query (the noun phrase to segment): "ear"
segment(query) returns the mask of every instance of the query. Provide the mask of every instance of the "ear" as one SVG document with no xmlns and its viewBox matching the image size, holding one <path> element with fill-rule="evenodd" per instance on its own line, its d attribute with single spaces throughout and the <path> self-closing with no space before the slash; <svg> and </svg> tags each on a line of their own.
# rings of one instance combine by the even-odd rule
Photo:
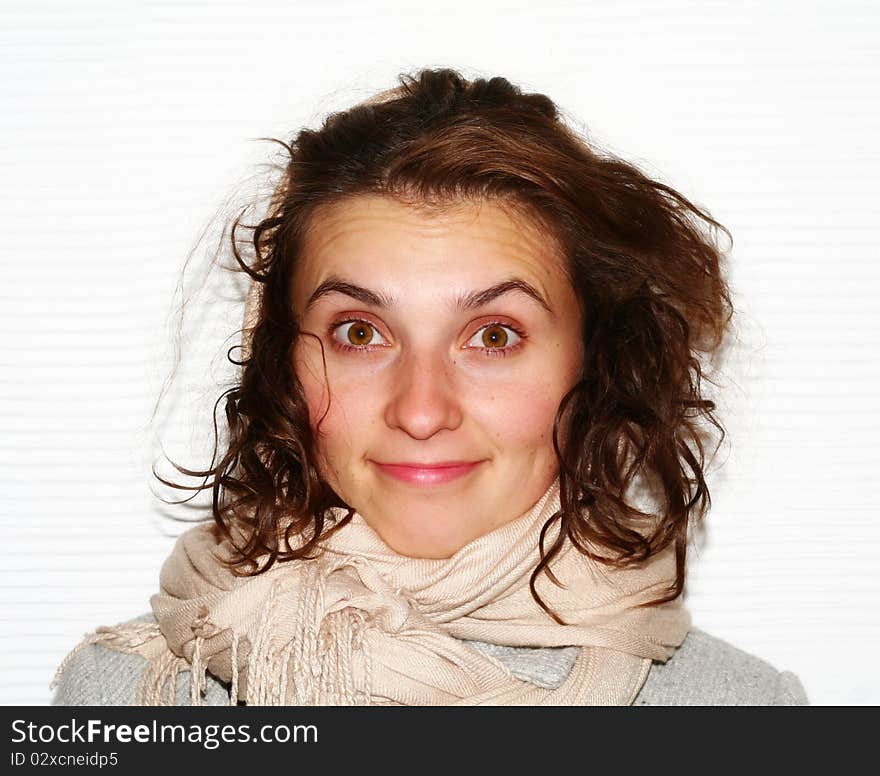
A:
<svg viewBox="0 0 880 776">
<path fill-rule="evenodd" d="M 251 349 L 251 341 L 254 328 L 258 320 L 262 297 L 262 283 L 252 280 L 245 303 L 241 345 L 243 361 L 250 357 Z"/>
</svg>

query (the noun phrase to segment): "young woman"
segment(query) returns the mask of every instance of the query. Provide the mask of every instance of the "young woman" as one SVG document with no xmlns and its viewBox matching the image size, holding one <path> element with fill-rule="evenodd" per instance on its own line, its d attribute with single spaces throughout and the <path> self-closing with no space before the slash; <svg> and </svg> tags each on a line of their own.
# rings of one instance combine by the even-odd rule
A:
<svg viewBox="0 0 880 776">
<path fill-rule="evenodd" d="M 710 427 L 724 434 L 701 390 L 702 367 L 723 345 L 732 313 L 721 253 L 704 227 L 727 230 L 677 192 L 593 147 L 563 124 L 551 99 L 523 92 L 502 78 L 468 81 L 452 70 L 425 70 L 388 92 L 327 119 L 318 131 L 302 130 L 288 147 L 289 161 L 264 220 L 252 227 L 253 260 L 234 255 L 251 279 L 239 383 L 226 394 L 227 436 L 217 465 L 202 473 L 213 492 L 213 519 L 183 533 L 163 568 L 150 615 L 90 634 L 58 669 L 56 703 L 436 704 L 791 704 L 807 702 L 798 679 L 693 628 L 682 604 L 688 525 L 708 511 L 704 446 Z"/>
</svg>

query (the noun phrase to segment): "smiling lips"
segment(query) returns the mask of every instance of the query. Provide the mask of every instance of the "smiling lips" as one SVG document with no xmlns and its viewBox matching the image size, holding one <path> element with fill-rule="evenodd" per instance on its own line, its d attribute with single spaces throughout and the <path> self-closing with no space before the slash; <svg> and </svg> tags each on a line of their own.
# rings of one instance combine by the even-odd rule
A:
<svg viewBox="0 0 880 776">
<path fill-rule="evenodd" d="M 416 485 L 436 485 L 451 481 L 467 474 L 479 465 L 482 461 L 469 462 L 454 461 L 435 464 L 403 463 L 397 463 L 389 464 L 374 462 L 380 471 L 399 480 Z"/>
</svg>

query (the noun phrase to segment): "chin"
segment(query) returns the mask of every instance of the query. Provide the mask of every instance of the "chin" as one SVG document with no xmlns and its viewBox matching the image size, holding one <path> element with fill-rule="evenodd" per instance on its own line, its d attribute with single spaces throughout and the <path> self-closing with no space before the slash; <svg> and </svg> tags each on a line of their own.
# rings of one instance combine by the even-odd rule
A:
<svg viewBox="0 0 880 776">
<path fill-rule="evenodd" d="M 393 551 L 406 557 L 430 559 L 445 559 L 450 557 L 463 547 L 491 529 L 474 532 L 474 525 L 470 523 L 460 526 L 455 526 L 448 523 L 450 513 L 459 511 L 455 509 L 425 510 L 414 507 L 405 525 L 401 525 L 399 520 L 388 522 L 382 520 L 380 515 L 376 522 L 364 515 L 364 519 Z"/>
</svg>

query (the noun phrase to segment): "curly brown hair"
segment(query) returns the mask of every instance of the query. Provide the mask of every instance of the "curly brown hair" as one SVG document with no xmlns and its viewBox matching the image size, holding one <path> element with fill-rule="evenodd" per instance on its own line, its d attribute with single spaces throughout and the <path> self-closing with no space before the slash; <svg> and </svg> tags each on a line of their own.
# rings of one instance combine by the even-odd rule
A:
<svg viewBox="0 0 880 776">
<path fill-rule="evenodd" d="M 242 346 L 240 379 L 217 400 L 224 401 L 228 435 L 222 456 L 215 422 L 212 467 L 199 471 L 173 465 L 182 474 L 203 478 L 201 486 L 178 485 L 153 474 L 171 487 L 199 491 L 212 488 L 212 515 L 220 531 L 231 540 L 234 525 L 238 552 L 229 565 L 239 575 L 261 574 L 275 563 L 313 557 L 323 536 L 345 524 L 354 513 L 318 475 L 313 434 L 302 388 L 294 369 L 294 348 L 300 331 L 290 292 L 304 236 L 317 207 L 361 194 L 381 194 L 416 206 L 439 207 L 464 200 L 493 200 L 526 213 L 556 239 L 565 256 L 568 277 L 583 306 L 584 363 L 580 379 L 562 399 L 554 421 L 553 444 L 559 463 L 561 509 L 548 522 L 541 535 L 540 558 L 529 583 L 535 600 L 558 621 L 537 595 L 534 580 L 544 571 L 554 580 L 550 565 L 567 538 L 583 553 L 609 566 L 639 564 L 674 543 L 677 574 L 666 595 L 650 605 L 672 600 L 683 592 L 689 520 L 700 520 L 712 505 L 705 477 L 704 439 L 710 425 L 725 438 L 712 401 L 702 396 L 703 356 L 719 353 L 734 313 L 713 229 L 730 232 L 678 192 L 646 176 L 632 164 L 602 152 L 565 124 L 554 102 L 541 93 L 525 93 L 502 77 L 468 80 L 455 70 L 441 69 L 400 76 L 400 86 L 328 118 L 318 130 L 302 129 L 284 149 L 284 170 L 263 220 L 246 226 L 241 212 L 231 227 L 233 257 L 255 288 Z M 638 475 L 658 487 L 660 509 L 654 514 L 637 509 L 626 497 Z M 237 234 L 250 229 L 251 261 L 244 260 Z M 548 547 L 545 536 L 556 520 L 562 530 Z M 344 520 L 334 521 L 332 507 L 348 508 Z"/>
</svg>

